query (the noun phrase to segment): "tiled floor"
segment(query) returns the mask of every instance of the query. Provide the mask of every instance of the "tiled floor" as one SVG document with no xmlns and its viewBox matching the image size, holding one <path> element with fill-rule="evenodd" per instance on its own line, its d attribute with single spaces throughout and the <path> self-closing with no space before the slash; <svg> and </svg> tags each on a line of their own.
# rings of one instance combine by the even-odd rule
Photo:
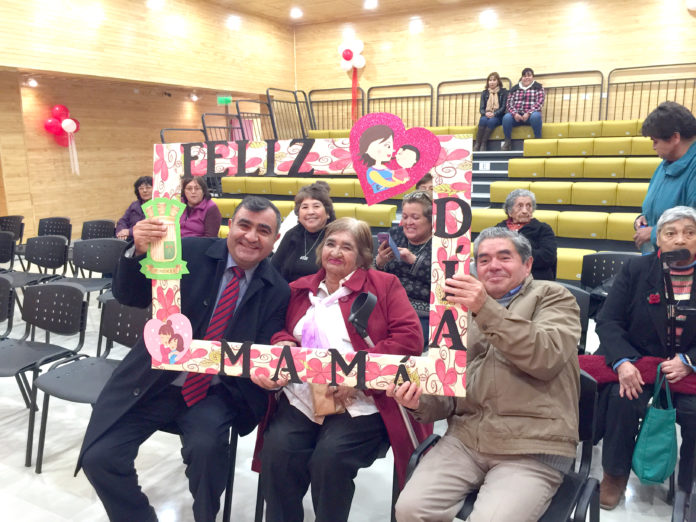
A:
<svg viewBox="0 0 696 522">
<path fill-rule="evenodd" d="M 1 520 L 40 522 L 99 522 L 107 520 L 100 502 L 83 474 L 73 477 L 76 458 L 91 409 L 89 405 L 75 404 L 53 399 L 50 407 L 43 473 L 38 475 L 24 465 L 28 414 L 13 378 L 5 378 L 0 380 L 0 491 Z M 158 433 L 144 444 L 136 463 L 144 490 L 155 507 L 161 522 L 191 522 L 191 498 L 188 491 L 179 454 L 179 440 L 173 435 Z M 388 522 L 392 477 L 392 458 L 389 454 L 368 469 L 360 472 L 356 480 L 356 490 L 350 520 L 356 522 Z M 642 486 L 632 475 L 625 500 L 613 512 L 601 511 L 601 519 L 608 522 L 629 521 L 634 522 L 671 520 L 671 508 L 665 501 L 668 486 Z M 254 433 L 239 440 L 233 503 L 233 521 L 244 522 L 253 520 L 257 482 L 257 475 L 249 469 L 255 438 Z M 93 301 L 89 313 L 87 342 L 83 351 L 89 354 L 95 354 L 99 313 Z M 592 475 L 601 478 L 600 449 L 595 447 Z M 23 323 L 17 313 L 12 337 L 19 337 L 23 331 Z M 313 520 L 310 499 L 305 498 L 306 521 Z M 111 355 L 120 359 L 125 353 L 125 348 L 115 348 Z M 588 345 L 595 348 L 598 342 L 591 331 Z M 438 424 L 435 431 L 444 432 L 444 424 Z"/>
</svg>

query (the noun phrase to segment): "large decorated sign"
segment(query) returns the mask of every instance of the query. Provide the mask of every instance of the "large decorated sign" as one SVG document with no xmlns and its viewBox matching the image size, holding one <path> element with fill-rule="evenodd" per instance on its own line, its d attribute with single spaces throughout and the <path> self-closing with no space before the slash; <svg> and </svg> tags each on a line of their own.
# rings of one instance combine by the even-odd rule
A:
<svg viewBox="0 0 696 522">
<path fill-rule="evenodd" d="M 232 339 L 220 342 L 192 339 L 190 322 L 181 313 L 180 281 L 171 275 L 185 273 L 179 268 L 180 238 L 168 246 L 152 244 L 148 258 L 159 262 L 147 275 L 152 278 L 153 302 L 153 319 L 147 323 L 144 336 L 152 358 L 153 368 L 246 377 L 256 374 L 278 378 L 282 371 L 295 383 L 306 382 L 377 389 L 384 389 L 392 382 L 410 381 L 418 383 L 428 395 L 465 396 L 467 310 L 447 302 L 443 288 L 445 279 L 456 273 L 468 273 L 470 247 L 471 140 L 468 136 L 434 136 L 428 133 L 415 143 L 427 149 L 436 139 L 440 150 L 431 172 L 434 185 L 432 279 L 429 348 L 427 355 L 419 357 L 367 353 L 363 351 L 343 354 L 333 349 L 259 345 Z M 244 141 L 154 145 L 153 204 L 170 215 L 175 211 L 166 202 L 179 198 L 180 178 L 183 174 L 258 175 L 263 172 L 310 174 L 319 160 L 323 168 L 313 173 L 338 173 L 351 169 L 349 140 L 311 140 L 252 142 Z M 321 160 L 326 154 L 334 161 Z M 289 157 L 291 148 L 295 157 Z"/>
</svg>

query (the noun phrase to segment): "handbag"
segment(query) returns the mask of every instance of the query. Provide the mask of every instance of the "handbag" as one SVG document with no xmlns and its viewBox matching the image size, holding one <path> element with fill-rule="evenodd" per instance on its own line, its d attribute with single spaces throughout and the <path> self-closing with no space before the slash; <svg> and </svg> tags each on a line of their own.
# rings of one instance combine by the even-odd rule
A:
<svg viewBox="0 0 696 522">
<path fill-rule="evenodd" d="M 652 401 L 647 409 L 637 438 L 632 460 L 632 468 L 642 483 L 654 485 L 663 483 L 674 471 L 677 460 L 676 411 L 673 407 L 668 383 L 661 372 L 661 368 L 658 364 Z M 660 398 L 663 382 L 664 384 L 667 408 L 662 408 Z"/>
</svg>

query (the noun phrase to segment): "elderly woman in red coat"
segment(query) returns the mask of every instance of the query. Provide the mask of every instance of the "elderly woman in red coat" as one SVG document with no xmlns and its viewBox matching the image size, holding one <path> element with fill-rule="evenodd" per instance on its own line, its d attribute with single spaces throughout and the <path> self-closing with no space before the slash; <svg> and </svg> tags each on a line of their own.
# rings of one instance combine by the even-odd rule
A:
<svg viewBox="0 0 696 522">
<path fill-rule="evenodd" d="M 354 490 L 353 480 L 359 469 L 369 466 L 392 445 L 401 486 L 413 447 L 396 402 L 382 391 L 370 390 L 361 391 L 351 387 L 302 384 L 294 384 L 282 379 L 277 382 L 261 377 L 254 377 L 255 382 L 270 389 L 280 387 L 276 410 L 259 429 L 258 449 L 261 444 L 261 486 L 267 507 L 267 521 L 301 521 L 304 517 L 302 500 L 310 485 L 316 521 L 347 521 Z M 361 350 L 379 354 L 420 355 L 423 344 L 422 329 L 404 289 L 396 276 L 370 269 L 372 261 L 372 239 L 369 226 L 364 222 L 349 218 L 343 218 L 328 224 L 324 239 L 317 249 L 319 272 L 290 283 L 291 297 L 284 330 L 272 336 L 272 343 L 319 348 L 335 348 L 342 352 Z M 377 303 L 368 321 L 367 331 L 375 347 L 368 346 L 348 320 L 352 302 L 364 291 L 377 296 Z M 418 439 L 423 440 L 432 430 L 432 425 L 419 425 L 414 421 L 412 425 Z"/>
</svg>

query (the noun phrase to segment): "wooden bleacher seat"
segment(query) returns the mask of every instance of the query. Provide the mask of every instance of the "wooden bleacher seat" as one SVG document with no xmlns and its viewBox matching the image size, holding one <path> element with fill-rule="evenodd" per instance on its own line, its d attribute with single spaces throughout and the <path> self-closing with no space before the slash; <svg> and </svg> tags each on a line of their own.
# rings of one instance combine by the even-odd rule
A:
<svg viewBox="0 0 696 522">
<path fill-rule="evenodd" d="M 396 218 L 396 205 L 382 204 L 377 204 L 369 206 L 361 204 L 356 206 L 355 211 L 355 217 L 366 222 L 372 227 L 391 227 L 392 223 Z"/>
<path fill-rule="evenodd" d="M 626 137 L 640 135 L 640 128 L 637 127 L 638 120 L 604 120 L 602 123 L 602 137 Z"/>
<path fill-rule="evenodd" d="M 611 157 L 593 157 L 589 158 L 586 158 L 584 164 L 584 178 L 624 178 L 625 170 L 625 165 L 626 159 L 622 157 L 617 158 Z"/>
<path fill-rule="evenodd" d="M 641 207 L 648 189 L 649 183 L 620 183 L 617 189 L 617 200 L 616 204 L 620 206 Z"/>
<path fill-rule="evenodd" d="M 557 248 L 557 271 L 556 278 L 560 280 L 580 281 L 582 269 L 582 262 L 584 255 L 591 254 L 597 253 L 594 250 L 573 248 Z"/>
<path fill-rule="evenodd" d="M 545 181 L 543 182 L 532 182 L 529 189 L 535 194 L 536 198 L 537 204 L 554 205 L 567 205 L 571 204 L 572 198 L 572 189 L 573 183 L 568 181 Z"/>
<path fill-rule="evenodd" d="M 587 122 L 569 122 L 568 138 L 592 138 L 601 136 L 602 126 L 602 121 L 589 121 Z"/>
<path fill-rule="evenodd" d="M 545 177 L 545 158 L 511 158 L 508 163 L 508 178 L 522 178 Z"/>
<path fill-rule="evenodd" d="M 658 154 L 653 150 L 652 139 L 645 137 L 632 137 L 631 155 L 636 156 L 655 156 Z"/>
<path fill-rule="evenodd" d="M 507 218 L 507 216 L 502 208 L 484 208 L 472 207 L 472 221 L 471 232 L 478 233 L 482 231 L 483 229 L 494 226 Z"/>
<path fill-rule="evenodd" d="M 247 194 L 246 183 L 247 176 L 228 176 L 222 178 L 221 182 L 223 192 L 227 194 Z"/>
<path fill-rule="evenodd" d="M 558 149 L 558 139 L 525 139 L 523 147 L 523 155 L 526 157 L 539 157 L 556 156 Z M 524 127 L 516 127 L 520 129 Z"/>
<path fill-rule="evenodd" d="M 607 137 L 605 138 L 595 138 L 594 143 L 594 149 L 593 156 L 626 156 L 631 155 L 632 145 L 632 137 Z"/>
<path fill-rule="evenodd" d="M 585 182 L 581 183 L 574 183 L 572 188 L 571 205 L 577 205 L 600 206 L 614 206 L 616 203 L 617 183 L 613 182 Z"/>
<path fill-rule="evenodd" d="M 569 122 L 559 122 L 557 123 L 543 123 L 542 128 L 542 138 L 565 138 L 569 137 Z"/>
<path fill-rule="evenodd" d="M 594 153 L 594 138 L 572 138 L 570 139 L 566 139 L 558 140 L 557 147 L 557 155 L 560 156 L 581 156 L 579 157 L 592 156 Z"/>
<path fill-rule="evenodd" d="M 639 213 L 610 213 L 607 220 L 607 239 L 621 241 L 633 241 L 633 236 L 635 232 L 633 225 L 634 221 L 638 217 Z"/>
<path fill-rule="evenodd" d="M 584 176 L 584 158 L 547 158 L 545 161 L 545 178 L 580 178 Z"/>
<path fill-rule="evenodd" d="M 628 179 L 650 179 L 661 162 L 662 160 L 657 157 L 630 157 L 625 159 L 625 177 Z"/>
<path fill-rule="evenodd" d="M 606 234 L 608 213 L 604 212 L 574 211 L 568 211 L 559 213 L 558 232 L 558 236 L 566 238 L 589 239 L 606 239 Z"/>
<path fill-rule="evenodd" d="M 235 198 L 212 198 L 212 200 L 217 206 L 220 211 L 222 218 L 227 219 L 231 218 L 237 205 L 241 202 L 241 199 Z"/>
<path fill-rule="evenodd" d="M 337 218 L 348 217 L 356 218 L 356 211 L 355 211 L 357 204 L 355 203 L 350 203 L 334 202 L 333 204 L 335 213 Z"/>
<path fill-rule="evenodd" d="M 530 190 L 530 181 L 495 181 L 490 184 L 490 201 L 497 203 L 504 203 L 506 197 L 511 191 L 518 188 Z"/>
<path fill-rule="evenodd" d="M 246 177 L 246 188 L 247 194 L 263 195 L 267 195 L 271 194 L 271 177 Z"/>
<path fill-rule="evenodd" d="M 274 195 L 280 195 L 293 196 L 297 194 L 299 183 L 306 184 L 300 178 L 284 176 L 270 177 L 270 193 Z"/>
</svg>

